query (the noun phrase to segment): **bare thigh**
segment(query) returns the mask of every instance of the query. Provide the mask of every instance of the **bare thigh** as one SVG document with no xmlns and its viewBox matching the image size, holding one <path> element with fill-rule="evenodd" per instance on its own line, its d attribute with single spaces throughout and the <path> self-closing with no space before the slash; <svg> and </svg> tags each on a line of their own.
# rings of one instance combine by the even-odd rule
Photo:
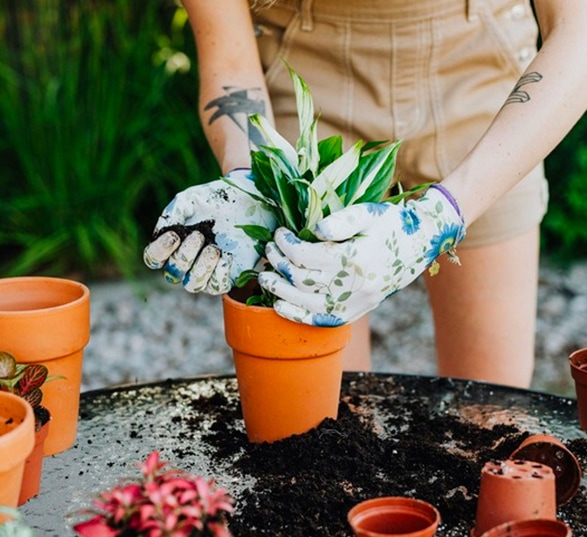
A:
<svg viewBox="0 0 587 537">
<path fill-rule="evenodd" d="M 462 263 L 460 267 L 449 263 L 444 255 L 440 260 L 441 272 L 435 277 L 425 276 L 435 324 L 438 372 L 442 376 L 457 377 L 528 388 L 531 382 L 534 365 L 534 356 L 539 246 L 539 233 L 537 228 L 503 242 L 483 247 L 460 249 L 459 254 Z"/>
</svg>

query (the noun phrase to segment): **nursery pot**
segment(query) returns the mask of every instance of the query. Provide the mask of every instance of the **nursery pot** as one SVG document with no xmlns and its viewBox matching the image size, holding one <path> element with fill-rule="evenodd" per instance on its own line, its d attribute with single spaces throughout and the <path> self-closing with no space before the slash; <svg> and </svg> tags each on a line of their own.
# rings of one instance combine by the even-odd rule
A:
<svg viewBox="0 0 587 537">
<path fill-rule="evenodd" d="M 583 348 L 573 352 L 569 357 L 569 362 L 572 378 L 574 379 L 580 428 L 587 432 L 587 348 Z"/>
<path fill-rule="evenodd" d="M 582 474 L 580 464 L 572 452 L 556 437 L 546 434 L 538 434 L 527 437 L 512 454 L 509 458 L 533 461 L 550 466 L 555 475 L 557 505 L 562 505 L 569 501 L 576 493 L 580 486 Z"/>
<path fill-rule="evenodd" d="M 492 461 L 485 464 L 481 473 L 481 479 L 477 506 L 475 527 L 471 533 L 472 537 L 480 537 L 486 532 L 494 527 L 507 522 L 532 519 L 543 519 L 556 520 L 556 507 L 555 476 L 553 470 L 548 466 L 533 461 L 515 460 L 510 459 L 501 461 Z"/>
<path fill-rule="evenodd" d="M 232 348 L 241 405 L 248 439 L 252 442 L 271 442 L 308 431 L 316 426 L 325 418 L 337 418 L 342 376 L 342 359 L 343 349 L 350 339 L 350 325 L 328 328 L 310 326 L 290 321 L 278 316 L 272 308 L 245 305 L 225 295 L 223 299 L 223 304 L 226 342 Z"/>
<path fill-rule="evenodd" d="M 440 514 L 435 507 L 421 500 L 404 497 L 382 497 L 367 500 L 353 507 L 348 514 L 348 521 L 351 526 L 356 537 L 383 537 L 387 536 L 406 537 L 433 537 L 440 522 Z"/>
<path fill-rule="evenodd" d="M 41 424 L 39 428 L 35 432 L 35 438 L 33 450 L 26 459 L 22 480 L 18 502 L 19 506 L 24 504 L 30 499 L 38 495 L 40 490 L 44 453 L 44 446 L 50 425 L 50 416 L 48 416 L 47 421 Z"/>
<path fill-rule="evenodd" d="M 90 291 L 85 285 L 68 279 L 45 277 L 18 277 L 0 279 L 0 350 L 11 353 L 20 363 L 39 363 L 47 366 L 49 375 L 63 377 L 43 385 L 43 404 L 49 411 L 52 417 L 51 427 L 45 442 L 44 453 L 50 455 L 63 451 L 73 444 L 76 436 L 82 368 L 83 350 L 90 338 Z"/>
<path fill-rule="evenodd" d="M 559 520 L 537 519 L 532 520 L 528 520 L 509 522 L 498 526 L 484 533 L 481 537 L 572 537 L 572 531 L 566 524 Z"/>
<path fill-rule="evenodd" d="M 34 445 L 34 415 L 32 407 L 23 398 L 0 390 L 0 505 L 11 507 L 17 507 L 26 458 L 32 450 Z M 6 516 L 0 514 L 0 523 L 7 520 Z"/>
</svg>

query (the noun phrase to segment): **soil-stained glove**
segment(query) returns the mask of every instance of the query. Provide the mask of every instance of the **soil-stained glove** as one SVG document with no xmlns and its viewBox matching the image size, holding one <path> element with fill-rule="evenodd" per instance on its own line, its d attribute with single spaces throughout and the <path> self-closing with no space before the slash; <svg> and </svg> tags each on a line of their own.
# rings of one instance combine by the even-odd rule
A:
<svg viewBox="0 0 587 537">
<path fill-rule="evenodd" d="M 448 253 L 454 262 L 458 262 L 454 248 L 465 236 L 464 222 L 456 201 L 444 187 L 436 184 L 428 189 L 423 197 L 398 204 L 382 203 L 362 203 L 342 209 L 319 222 L 314 233 L 322 242 L 311 243 L 302 241 L 285 228 L 279 228 L 274 235 L 275 242 L 267 244 L 267 259 L 277 272 L 261 272 L 259 282 L 266 289 L 279 297 L 274 306 L 278 314 L 293 321 L 319 326 L 336 326 L 355 321 L 376 307 L 386 298 L 411 283 L 444 252 Z"/>
<path fill-rule="evenodd" d="M 182 283 L 186 290 L 193 293 L 204 292 L 215 295 L 226 293 L 231 289 L 236 279 L 242 271 L 254 268 L 259 258 L 254 241 L 235 225 L 256 224 L 273 230 L 276 224 L 273 215 L 246 192 L 258 193 L 251 178 L 250 169 L 238 169 L 229 173 L 226 179 L 248 192 L 241 190 L 221 180 L 191 187 L 177 194 L 159 217 L 154 232 L 154 238 L 144 250 L 143 257 L 145 264 L 152 269 L 163 269 L 165 279 L 171 283 Z"/>
</svg>

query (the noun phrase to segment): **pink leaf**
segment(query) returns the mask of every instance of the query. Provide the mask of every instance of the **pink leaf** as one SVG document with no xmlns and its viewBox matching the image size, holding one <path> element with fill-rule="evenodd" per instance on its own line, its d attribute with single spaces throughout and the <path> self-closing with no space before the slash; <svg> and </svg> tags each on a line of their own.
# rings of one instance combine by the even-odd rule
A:
<svg viewBox="0 0 587 537">
<path fill-rule="evenodd" d="M 99 515 L 87 521 L 77 524 L 73 526 L 74 531 L 83 537 L 114 537 L 117 535 L 117 531 L 108 527 L 105 518 Z"/>
<path fill-rule="evenodd" d="M 41 404 L 43 397 L 42 391 L 38 388 L 37 388 L 33 390 L 33 391 L 22 396 L 32 407 L 35 407 Z"/>
<path fill-rule="evenodd" d="M 19 394 L 23 396 L 42 386 L 46 379 L 48 374 L 48 370 L 46 366 L 39 364 L 34 364 L 27 367 L 26 368 L 23 375 L 17 383 L 17 389 Z"/>
</svg>

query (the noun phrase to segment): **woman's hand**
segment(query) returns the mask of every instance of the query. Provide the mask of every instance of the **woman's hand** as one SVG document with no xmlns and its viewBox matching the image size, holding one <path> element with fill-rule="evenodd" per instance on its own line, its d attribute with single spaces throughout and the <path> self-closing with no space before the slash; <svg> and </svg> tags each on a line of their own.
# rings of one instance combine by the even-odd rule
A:
<svg viewBox="0 0 587 537">
<path fill-rule="evenodd" d="M 275 234 L 275 241 L 267 246 L 266 257 L 277 272 L 262 272 L 259 277 L 260 285 L 280 298 L 273 306 L 278 314 L 291 320 L 317 326 L 335 326 L 355 321 L 377 306 L 387 297 L 411 283 L 442 254 L 448 252 L 457 263 L 454 247 L 465 237 L 465 227 L 458 206 L 448 191 L 439 185 L 434 185 L 420 199 L 396 205 L 388 203 L 365 203 L 346 208 L 327 217 L 318 224 L 314 234 L 323 242 L 312 243 L 302 241 L 289 231 L 280 227 Z"/>
<path fill-rule="evenodd" d="M 152 269 L 163 269 L 165 278 L 171 283 L 182 283 L 186 290 L 193 293 L 204 292 L 215 295 L 229 292 L 240 272 L 254 268 L 259 258 L 253 241 L 236 224 L 257 224 L 274 230 L 275 224 L 273 216 L 259 203 L 243 191 L 221 180 L 191 187 L 177 194 L 159 218 L 154 231 L 154 239 L 145 248 L 143 256 L 145 264 Z M 241 169 L 229 173 L 227 177 L 231 182 L 249 191 L 256 190 L 250 178 L 250 169 Z"/>
</svg>

